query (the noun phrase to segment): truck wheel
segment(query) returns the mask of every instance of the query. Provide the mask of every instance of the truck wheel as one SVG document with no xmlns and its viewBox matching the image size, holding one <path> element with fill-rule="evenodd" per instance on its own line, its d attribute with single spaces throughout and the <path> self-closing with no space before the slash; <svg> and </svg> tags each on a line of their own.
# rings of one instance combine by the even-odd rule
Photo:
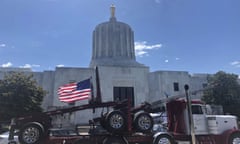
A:
<svg viewBox="0 0 240 144">
<path fill-rule="evenodd" d="M 119 137 L 115 137 L 117 136 L 113 137 L 107 137 L 104 139 L 102 144 L 127 144 L 127 142 L 123 139 L 125 138 Z"/>
<path fill-rule="evenodd" d="M 22 128 L 20 130 L 18 137 L 20 143 L 23 144 L 39 144 L 44 138 L 43 139 L 44 133 L 44 131 L 42 126 L 40 125 L 42 124 L 34 123 L 30 123 L 26 125 Z"/>
<path fill-rule="evenodd" d="M 117 110 L 113 111 L 112 111 L 109 113 L 108 114 L 106 118 L 106 122 L 105 124 L 107 131 L 109 131 L 111 133 L 119 133 L 123 132 L 124 128 L 125 129 L 127 121 L 126 123 L 126 119 L 124 113 L 120 111 L 115 111 Z"/>
<path fill-rule="evenodd" d="M 174 142 L 173 138 L 168 135 L 164 134 L 162 135 L 157 136 L 154 140 L 154 143 L 152 144 L 174 144 Z"/>
<path fill-rule="evenodd" d="M 137 131 L 144 132 L 150 132 L 152 130 L 153 126 L 153 118 L 148 114 L 150 113 L 144 112 L 140 112 L 142 113 L 138 113 L 135 117 L 134 121 L 134 125 Z"/>
<path fill-rule="evenodd" d="M 229 140 L 229 144 L 240 144 L 240 133 L 234 133 L 230 136 Z"/>
</svg>

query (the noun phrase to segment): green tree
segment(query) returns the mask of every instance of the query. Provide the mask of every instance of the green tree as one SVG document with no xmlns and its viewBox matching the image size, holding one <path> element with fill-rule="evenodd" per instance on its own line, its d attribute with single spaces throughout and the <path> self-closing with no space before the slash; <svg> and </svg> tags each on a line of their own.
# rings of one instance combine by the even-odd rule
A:
<svg viewBox="0 0 240 144">
<path fill-rule="evenodd" d="M 28 113 L 31 113 L 38 112 L 42 111 L 41 105 L 43 98 L 44 97 L 46 93 L 42 88 L 38 86 L 36 81 L 34 80 L 32 75 L 26 75 L 22 73 L 14 72 L 9 74 L 8 74 L 1 80 L 0 81 L 0 121 L 7 121 L 14 117 L 25 115 Z"/>
<path fill-rule="evenodd" d="M 222 71 L 220 71 L 218 72 L 212 76 L 209 76 L 208 79 L 208 85 L 212 88 L 205 91 L 204 92 L 203 101 L 204 101 L 209 104 L 223 105 L 223 111 L 226 113 L 228 113 L 236 115 L 239 117 L 240 115 L 240 85 L 238 82 L 238 76 L 234 74 L 229 74 Z"/>
</svg>

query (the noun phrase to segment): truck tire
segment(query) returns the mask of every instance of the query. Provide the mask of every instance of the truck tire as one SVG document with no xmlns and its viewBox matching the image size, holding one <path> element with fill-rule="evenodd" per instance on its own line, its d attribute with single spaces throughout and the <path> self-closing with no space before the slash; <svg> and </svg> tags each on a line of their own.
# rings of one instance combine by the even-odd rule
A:
<svg viewBox="0 0 240 144">
<path fill-rule="evenodd" d="M 29 123 L 27 124 L 21 128 L 18 136 L 19 142 L 22 144 L 40 144 L 43 139 L 44 141 L 44 129 L 42 125 L 38 123 Z"/>
<path fill-rule="evenodd" d="M 110 136 L 108 137 L 107 137 L 104 139 L 102 144 L 129 144 L 123 139 L 125 138 L 114 136 L 115 137 Z"/>
<path fill-rule="evenodd" d="M 153 119 L 150 115 L 149 113 L 145 112 L 140 112 L 142 113 L 137 113 L 134 119 L 134 126 L 137 131 L 142 132 L 150 132 L 152 130 L 153 126 Z"/>
<path fill-rule="evenodd" d="M 237 133 L 233 133 L 230 137 L 229 139 L 229 143 L 227 144 L 239 144 L 240 142 L 240 134 L 238 131 Z"/>
<path fill-rule="evenodd" d="M 126 127 L 127 125 L 126 117 L 125 116 L 123 112 L 116 110 L 109 112 L 107 116 L 106 117 L 106 121 L 105 126 L 107 131 L 111 133 L 122 133 Z"/>
<path fill-rule="evenodd" d="M 163 134 L 158 136 L 154 139 L 154 143 L 152 144 L 174 144 L 174 141 L 172 137 L 166 134 Z"/>
<path fill-rule="evenodd" d="M 105 113 L 101 116 L 100 123 L 101 127 L 102 125 L 102 128 L 106 129 L 106 121 L 107 113 Z"/>
</svg>

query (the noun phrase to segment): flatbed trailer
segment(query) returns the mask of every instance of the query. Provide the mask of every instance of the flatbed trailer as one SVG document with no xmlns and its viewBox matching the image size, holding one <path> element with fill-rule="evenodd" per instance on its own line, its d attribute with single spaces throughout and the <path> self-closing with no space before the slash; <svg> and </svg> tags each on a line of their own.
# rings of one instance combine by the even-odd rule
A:
<svg viewBox="0 0 240 144">
<path fill-rule="evenodd" d="M 13 138 L 16 130 L 19 130 L 18 134 L 21 144 L 65 144 L 67 143 L 72 144 L 136 144 L 134 143 L 143 144 L 152 144 L 154 137 L 151 131 L 153 126 L 153 122 L 152 117 L 148 114 L 151 112 L 157 111 L 157 109 L 152 109 L 148 103 L 144 103 L 136 107 L 131 107 L 131 101 L 129 98 L 128 100 L 119 102 L 96 102 L 69 108 L 55 110 L 27 116 L 17 118 L 12 120 L 10 127 L 9 144 L 14 144 L 16 143 Z M 104 133 L 97 133 L 88 131 L 84 134 L 57 136 L 51 135 L 51 116 L 74 112 L 83 110 L 88 109 L 93 109 L 93 111 L 98 108 L 103 108 L 105 107 L 111 107 L 113 110 L 95 119 L 89 121 L 89 126 L 94 128 L 90 131 L 94 131 L 95 124 L 98 123 L 108 132 Z M 134 124 L 138 124 L 138 127 L 134 126 Z M 101 122 L 102 120 L 104 120 L 102 125 Z"/>
<path fill-rule="evenodd" d="M 46 142 L 48 144 L 140 144 L 138 143 L 145 144 L 152 144 L 154 140 L 154 138 L 153 134 L 149 133 L 150 134 L 134 133 L 132 134 L 115 135 L 109 134 L 98 134 L 90 135 L 92 134 L 87 134 L 72 136 L 66 135 L 68 136 L 50 136 Z"/>
</svg>

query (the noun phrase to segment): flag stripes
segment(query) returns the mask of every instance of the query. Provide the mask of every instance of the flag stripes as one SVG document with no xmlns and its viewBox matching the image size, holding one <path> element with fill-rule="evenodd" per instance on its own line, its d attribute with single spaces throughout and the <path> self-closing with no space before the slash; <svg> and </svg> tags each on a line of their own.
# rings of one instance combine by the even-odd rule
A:
<svg viewBox="0 0 240 144">
<path fill-rule="evenodd" d="M 88 99 L 91 95 L 91 90 L 92 92 L 90 85 L 90 79 L 89 79 L 76 83 L 72 83 L 66 84 L 62 86 L 60 86 L 58 90 L 59 100 L 63 102 L 71 103 L 76 101 Z"/>
</svg>

